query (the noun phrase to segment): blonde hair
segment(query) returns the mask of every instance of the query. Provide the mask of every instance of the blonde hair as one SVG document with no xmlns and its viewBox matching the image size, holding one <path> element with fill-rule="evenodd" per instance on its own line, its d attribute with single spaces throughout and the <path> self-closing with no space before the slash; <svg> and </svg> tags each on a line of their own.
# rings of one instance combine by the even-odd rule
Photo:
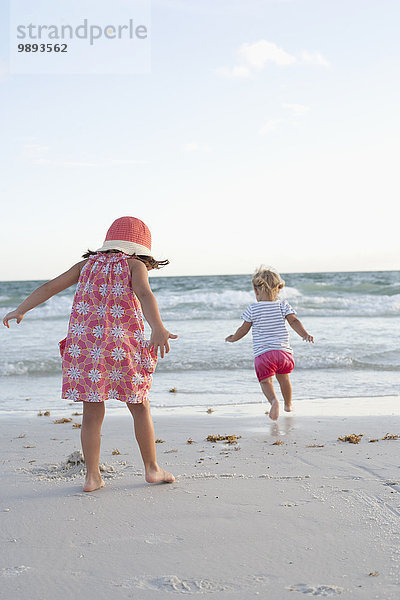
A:
<svg viewBox="0 0 400 600">
<path fill-rule="evenodd" d="M 268 269 L 264 266 L 260 266 L 258 270 L 254 274 L 252 280 L 253 287 L 256 289 L 265 291 L 271 300 L 275 301 L 277 299 L 279 292 L 284 286 L 285 282 L 277 272 L 271 269 Z"/>
</svg>

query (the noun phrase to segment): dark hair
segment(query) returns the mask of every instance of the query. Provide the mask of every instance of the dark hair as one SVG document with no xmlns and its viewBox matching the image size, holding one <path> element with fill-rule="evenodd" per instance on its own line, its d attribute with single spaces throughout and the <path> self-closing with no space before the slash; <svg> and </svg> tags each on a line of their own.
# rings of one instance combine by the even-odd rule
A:
<svg viewBox="0 0 400 600">
<path fill-rule="evenodd" d="M 169 264 L 169 260 L 158 261 L 151 256 L 143 255 L 138 255 L 134 253 L 129 257 L 139 260 L 145 264 L 149 269 L 159 269 Z M 85 259 L 98 253 L 94 252 L 89 249 L 81 257 Z M 115 253 L 122 252 L 119 250 L 114 250 L 112 249 L 101 252 L 105 254 L 110 253 Z"/>
</svg>

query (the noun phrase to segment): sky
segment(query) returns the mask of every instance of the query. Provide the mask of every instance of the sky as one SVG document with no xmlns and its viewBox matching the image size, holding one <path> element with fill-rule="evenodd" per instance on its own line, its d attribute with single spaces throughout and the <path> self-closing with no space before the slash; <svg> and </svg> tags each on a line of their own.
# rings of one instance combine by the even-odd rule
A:
<svg viewBox="0 0 400 600">
<path fill-rule="evenodd" d="M 49 279 L 78 262 L 84 250 L 99 248 L 113 219 L 130 214 L 146 221 L 152 232 L 154 258 L 171 260 L 163 276 L 250 273 L 262 263 L 284 272 L 375 270 L 399 269 L 398 202 L 399 115 L 400 3 L 396 0 L 151 0 L 151 72 L 146 74 L 16 75 L 9 72 L 7 2 L 0 5 L 0 191 L 2 200 L 0 280 Z"/>
</svg>

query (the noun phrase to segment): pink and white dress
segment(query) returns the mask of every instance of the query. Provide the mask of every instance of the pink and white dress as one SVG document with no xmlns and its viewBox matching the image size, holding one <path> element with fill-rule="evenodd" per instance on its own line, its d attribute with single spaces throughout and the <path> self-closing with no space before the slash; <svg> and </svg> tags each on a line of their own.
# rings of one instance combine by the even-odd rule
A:
<svg viewBox="0 0 400 600">
<path fill-rule="evenodd" d="M 62 398 L 74 401 L 101 402 L 107 399 L 115 399 L 130 403 L 140 403 L 147 402 L 157 358 L 145 339 L 143 319 L 140 304 L 131 287 L 131 275 L 128 262 L 128 256 L 121 253 L 98 253 L 90 257 L 82 269 L 76 290 L 69 324 L 67 337 L 60 344 L 63 373 Z"/>
</svg>

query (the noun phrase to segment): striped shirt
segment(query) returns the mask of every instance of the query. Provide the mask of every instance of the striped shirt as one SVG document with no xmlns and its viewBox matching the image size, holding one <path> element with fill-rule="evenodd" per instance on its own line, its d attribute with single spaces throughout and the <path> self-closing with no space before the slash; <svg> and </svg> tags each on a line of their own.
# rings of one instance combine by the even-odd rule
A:
<svg viewBox="0 0 400 600">
<path fill-rule="evenodd" d="M 290 353 L 293 352 L 289 342 L 289 333 L 286 327 L 286 316 L 290 314 L 296 314 L 295 310 L 290 306 L 286 300 L 278 300 L 276 301 L 260 301 L 249 305 L 244 312 L 241 317 L 244 321 L 252 323 L 253 348 L 255 357 L 260 355 L 270 350 L 283 350 Z"/>
</svg>

